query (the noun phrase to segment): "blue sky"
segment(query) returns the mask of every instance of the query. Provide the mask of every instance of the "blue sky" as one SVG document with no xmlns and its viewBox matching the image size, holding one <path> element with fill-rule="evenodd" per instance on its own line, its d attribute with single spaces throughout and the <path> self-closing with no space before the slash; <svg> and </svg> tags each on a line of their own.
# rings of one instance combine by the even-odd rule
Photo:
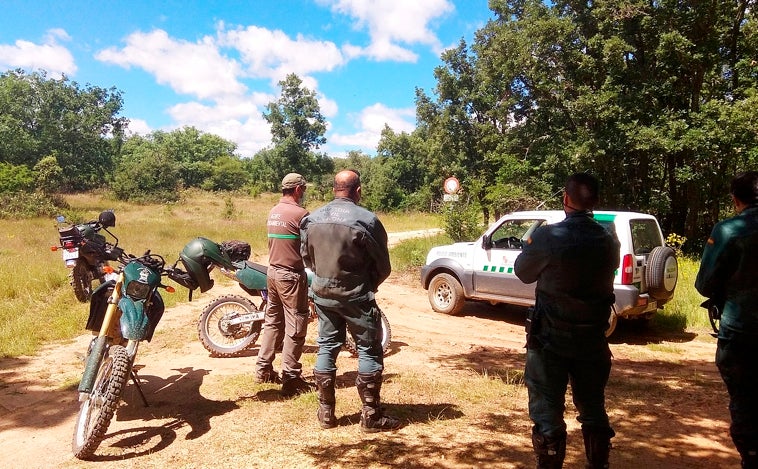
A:
<svg viewBox="0 0 758 469">
<path fill-rule="evenodd" d="M 269 129 L 262 117 L 264 106 L 279 97 L 278 81 L 295 72 L 318 97 L 322 111 L 328 122 L 327 143 L 321 150 L 338 157 L 350 150 L 361 150 L 373 156 L 385 122 L 396 131 L 412 131 L 415 126 L 414 87 L 419 87 L 431 94 L 435 85 L 433 71 L 444 48 L 455 46 L 462 37 L 470 44 L 476 31 L 492 17 L 486 0 L 336 0 L 160 1 L 4 0 L 0 5 L 0 72 L 17 68 L 47 71 L 50 77 L 65 75 L 82 86 L 88 84 L 106 88 L 115 87 L 124 93 L 122 116 L 130 118 L 130 131 L 138 133 L 192 126 L 236 142 L 240 156 L 249 157 L 271 143 Z"/>
</svg>

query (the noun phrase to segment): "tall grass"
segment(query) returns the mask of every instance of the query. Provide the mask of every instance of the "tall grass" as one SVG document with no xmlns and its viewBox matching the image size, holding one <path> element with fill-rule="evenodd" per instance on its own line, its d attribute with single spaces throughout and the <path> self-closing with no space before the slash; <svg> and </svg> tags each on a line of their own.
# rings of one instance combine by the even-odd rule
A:
<svg viewBox="0 0 758 469">
<path fill-rule="evenodd" d="M 34 354 L 45 342 L 66 339 L 82 333 L 89 306 L 76 301 L 68 281 L 69 270 L 63 264 L 60 252 L 51 252 L 50 247 L 58 244 L 56 225 L 52 218 L 32 218 L 23 220 L 3 220 L 0 224 L 0 357 Z M 270 209 L 279 199 L 279 194 L 265 194 L 255 197 L 239 194 L 216 194 L 199 191 L 190 191 L 183 194 L 180 203 L 165 205 L 137 205 L 109 199 L 103 194 L 93 193 L 70 195 L 63 197 L 69 206 L 61 212 L 74 223 L 96 219 L 100 211 L 113 208 L 117 219 L 116 226 L 109 230 L 118 237 L 120 247 L 137 256 L 148 250 L 165 258 L 167 263 L 173 264 L 184 245 L 194 237 L 203 236 L 217 242 L 234 239 L 250 242 L 252 250 L 251 260 L 267 263 L 266 218 Z M 438 227 L 438 217 L 429 214 L 378 214 L 388 232 Z M 187 299 L 186 290 L 178 286 L 176 294 L 162 294 L 167 307 Z M 319 205 L 306 207 L 312 211 Z"/>
<path fill-rule="evenodd" d="M 711 330 L 706 310 L 698 306 L 706 299 L 697 292 L 694 286 L 695 279 L 699 268 L 699 260 L 687 257 L 679 257 L 679 272 L 676 290 L 673 299 L 665 305 L 663 310 L 656 318 L 654 322 L 666 328 L 688 329 L 700 331 Z"/>
</svg>

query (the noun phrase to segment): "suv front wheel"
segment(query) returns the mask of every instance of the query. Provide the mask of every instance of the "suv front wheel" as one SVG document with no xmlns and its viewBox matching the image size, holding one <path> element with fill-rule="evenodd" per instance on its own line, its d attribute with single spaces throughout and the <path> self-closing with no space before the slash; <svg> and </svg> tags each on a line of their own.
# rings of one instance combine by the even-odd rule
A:
<svg viewBox="0 0 758 469">
<path fill-rule="evenodd" d="M 459 314 L 463 307 L 465 300 L 463 288 L 456 278 L 447 273 L 438 273 L 431 279 L 428 290 L 428 297 L 433 310 L 439 313 L 451 315 L 455 315 Z"/>
</svg>

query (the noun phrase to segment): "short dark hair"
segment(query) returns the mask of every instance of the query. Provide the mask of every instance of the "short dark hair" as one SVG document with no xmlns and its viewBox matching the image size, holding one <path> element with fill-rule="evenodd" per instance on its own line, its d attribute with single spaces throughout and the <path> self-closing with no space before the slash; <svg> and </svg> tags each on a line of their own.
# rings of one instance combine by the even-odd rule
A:
<svg viewBox="0 0 758 469">
<path fill-rule="evenodd" d="M 750 205 L 758 204 L 758 171 L 747 171 L 738 174 L 732 179 L 730 187 L 730 193 L 738 200 L 743 203 Z"/>
<path fill-rule="evenodd" d="M 599 201 L 599 182 L 595 177 L 587 173 L 582 172 L 573 174 L 568 178 L 565 184 L 565 190 L 573 202 L 576 206 L 575 208 L 581 210 L 592 210 Z"/>
</svg>

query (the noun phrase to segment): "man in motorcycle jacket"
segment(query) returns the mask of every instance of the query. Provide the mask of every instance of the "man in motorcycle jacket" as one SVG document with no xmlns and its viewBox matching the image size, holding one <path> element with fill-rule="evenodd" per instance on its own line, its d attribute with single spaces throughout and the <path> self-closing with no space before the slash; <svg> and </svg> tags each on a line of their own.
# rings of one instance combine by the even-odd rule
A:
<svg viewBox="0 0 758 469">
<path fill-rule="evenodd" d="M 310 390 L 312 386 L 301 377 L 302 367 L 300 361 L 306 336 L 309 317 L 307 276 L 300 252 L 300 233 L 299 228 L 302 218 L 308 214 L 307 210 L 300 206 L 306 189 L 306 181 L 299 173 L 289 173 L 282 180 L 282 196 L 278 203 L 270 210 L 267 222 L 269 257 L 269 266 L 267 272 L 268 306 L 266 311 L 261 342 L 257 360 L 257 381 L 282 383 L 281 394 L 288 397 Z M 281 380 L 272 367 L 277 344 L 282 344 L 282 373 Z"/>
<path fill-rule="evenodd" d="M 721 310 L 715 361 L 730 396 L 729 408 L 731 416 L 730 435 L 741 457 L 743 468 L 758 468 L 758 253 L 758 171 L 750 171 L 736 175 L 731 182 L 731 196 L 737 215 L 717 223 L 713 228 L 704 250 L 695 284 L 696 289 L 703 295 L 715 301 Z"/>
<path fill-rule="evenodd" d="M 605 408 L 605 389 L 611 369 L 611 355 L 605 335 L 614 298 L 613 282 L 615 269 L 619 267 L 619 243 L 615 236 L 594 220 L 592 211 L 598 201 L 598 181 L 587 173 L 578 173 L 569 177 L 565 185 L 563 200 L 566 217 L 561 223 L 539 227 L 527 241 L 514 266 L 515 274 L 526 284 L 536 281 L 536 303 L 527 320 L 527 349 L 525 377 L 529 398 L 529 415 L 533 422 L 532 441 L 539 468 L 562 468 L 566 446 L 566 426 L 563 415 L 567 383 L 571 383 L 573 399 L 579 414 L 577 420 L 581 422 L 588 468 L 608 468 L 610 440 L 614 435 Z"/>
<path fill-rule="evenodd" d="M 301 252 L 305 263 L 314 273 L 311 289 L 319 321 L 318 353 L 314 371 L 319 400 L 318 419 L 322 428 L 336 427 L 335 398 L 336 360 L 348 332 L 354 337 L 358 358 L 358 373 L 356 384 L 363 405 L 361 415 L 361 430 L 368 432 L 399 429 L 400 421 L 384 413 L 380 405 L 380 392 L 384 365 L 381 341 L 381 318 L 374 296 L 380 284 L 390 275 L 391 268 L 385 228 L 373 213 L 357 205 L 361 197 L 360 175 L 355 170 L 343 170 L 335 175 L 333 189 L 335 199 L 303 219 L 301 226 Z"/>
</svg>

